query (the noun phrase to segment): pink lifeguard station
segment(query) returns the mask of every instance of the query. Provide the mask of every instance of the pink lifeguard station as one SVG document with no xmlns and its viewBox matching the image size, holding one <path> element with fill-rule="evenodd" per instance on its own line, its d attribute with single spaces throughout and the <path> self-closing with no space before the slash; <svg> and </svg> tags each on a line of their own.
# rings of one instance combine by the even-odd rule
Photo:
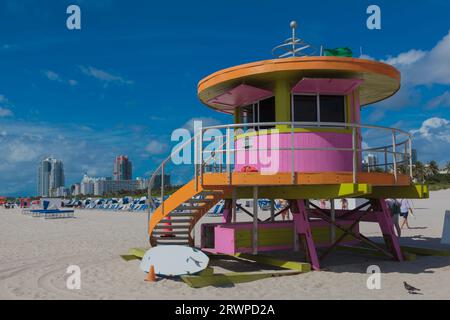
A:
<svg viewBox="0 0 450 320">
<path fill-rule="evenodd" d="M 320 261 L 334 248 L 343 244 L 363 244 L 399 261 L 404 260 L 384 198 L 428 198 L 428 186 L 413 183 L 412 144 L 411 135 L 401 129 L 362 124 L 360 117 L 361 107 L 389 98 L 400 89 L 400 72 L 393 67 L 381 62 L 349 57 L 314 55 L 311 46 L 295 36 L 296 22 L 291 22 L 292 37 L 272 51 L 278 58 L 239 65 L 218 71 L 201 80 L 198 85 L 198 98 L 210 108 L 233 116 L 234 124 L 201 128 L 188 143 L 193 143 L 196 160 L 192 167 L 192 179 L 166 199 L 164 178 L 169 170 L 170 157 L 163 161 L 153 175 L 149 188 L 149 195 L 158 176 L 162 202 L 151 215 L 148 229 L 151 246 L 173 244 L 195 245 L 212 252 L 231 254 L 242 252 L 257 254 L 263 251 L 283 250 L 302 251 L 314 269 L 320 269 Z M 386 245 L 372 241 L 359 232 L 360 221 L 379 223 Z M 226 203 L 222 223 L 201 224 L 201 218 L 222 198 Z M 317 199 L 342 199 L 357 198 L 366 200 L 351 208 L 324 208 L 318 205 Z M 205 136 L 210 134 L 211 130 L 222 132 L 219 145 L 212 149 L 205 146 Z M 258 199 L 270 199 L 270 217 L 262 222 L 258 208 Z M 253 212 L 237 205 L 242 199 L 253 199 Z M 280 221 L 276 216 L 289 209 L 293 217 L 292 221 Z M 284 199 L 288 206 L 276 209 L 274 199 Z M 195 243 L 195 227 L 201 228 L 201 239 Z M 236 218 L 238 213 L 252 216 L 251 221 Z M 166 224 L 172 223 L 168 232 Z"/>
</svg>

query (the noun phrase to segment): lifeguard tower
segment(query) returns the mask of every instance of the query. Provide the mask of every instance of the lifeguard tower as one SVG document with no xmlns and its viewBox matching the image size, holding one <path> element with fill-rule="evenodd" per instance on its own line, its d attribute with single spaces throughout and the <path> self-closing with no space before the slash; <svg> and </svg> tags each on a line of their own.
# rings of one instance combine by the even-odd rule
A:
<svg viewBox="0 0 450 320">
<path fill-rule="evenodd" d="M 273 49 L 275 59 L 253 62 L 218 71 L 201 80 L 198 85 L 198 97 L 207 107 L 233 116 L 234 124 L 201 128 L 192 139 L 173 151 L 172 155 L 188 145 L 194 145 L 195 162 L 192 166 L 192 179 L 166 198 L 164 180 L 171 157 L 164 160 L 152 176 L 149 188 L 149 197 L 157 178 L 162 200 L 149 219 L 148 231 L 151 245 L 183 244 L 195 246 L 195 227 L 201 228 L 201 238 L 196 245 L 212 252 L 231 254 L 242 252 L 257 254 L 263 251 L 284 250 L 303 251 L 314 269 L 320 269 L 320 261 L 334 248 L 345 243 L 360 243 L 382 252 L 393 259 L 404 260 L 393 226 L 384 198 L 428 198 L 427 186 L 413 183 L 412 143 L 410 134 L 400 129 L 361 124 L 360 111 L 363 106 L 384 100 L 395 94 L 400 89 L 400 72 L 393 67 L 380 62 L 349 57 L 323 55 L 321 51 L 316 54 L 312 47 L 296 36 L 296 23 L 291 21 L 292 37 Z M 336 199 L 357 198 L 366 199 L 363 203 L 351 209 L 321 208 L 314 199 Z M 361 221 L 379 223 L 385 242 L 385 246 L 370 240 L 358 231 Z M 201 224 L 201 218 L 221 199 L 226 200 L 222 223 Z M 253 199 L 253 211 L 238 212 L 252 216 L 250 221 L 236 222 L 238 199 Z M 264 221 L 258 217 L 258 199 L 271 199 L 270 217 Z M 217 146 L 211 149 L 205 146 L 205 135 L 212 130 L 223 132 Z M 279 221 L 276 216 L 289 209 L 293 217 L 292 221 Z M 285 199 L 288 206 L 275 211 L 274 199 Z"/>
</svg>

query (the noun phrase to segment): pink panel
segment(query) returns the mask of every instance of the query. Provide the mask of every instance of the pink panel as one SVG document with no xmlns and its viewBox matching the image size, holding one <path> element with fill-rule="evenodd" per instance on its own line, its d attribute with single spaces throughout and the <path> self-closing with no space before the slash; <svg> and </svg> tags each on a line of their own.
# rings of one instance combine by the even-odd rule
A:
<svg viewBox="0 0 450 320">
<path fill-rule="evenodd" d="M 214 236 L 215 250 L 218 252 L 226 254 L 235 254 L 236 252 L 235 247 L 234 230 L 230 228 L 221 228 L 220 225 L 219 225 L 214 228 Z"/>
<path fill-rule="evenodd" d="M 288 132 L 279 134 L 263 135 L 248 137 L 250 146 L 247 150 L 237 151 L 235 158 L 235 171 L 240 171 L 245 166 L 250 166 L 256 168 L 259 172 L 266 173 L 290 172 L 292 167 L 291 156 L 291 136 Z M 352 171 L 352 151 L 324 150 L 296 150 L 294 153 L 294 168 L 295 172 L 319 172 Z M 352 148 L 352 136 L 348 133 L 322 132 L 304 132 L 300 133 L 294 133 L 294 148 Z M 245 138 L 241 138 L 236 141 L 236 149 L 244 149 L 244 144 Z M 269 149 L 269 151 L 261 151 L 264 149 Z M 277 149 L 288 149 L 286 150 L 275 150 Z"/>
<path fill-rule="evenodd" d="M 364 80 L 358 79 L 342 79 L 320 78 L 304 78 L 296 84 L 292 90 L 292 93 L 298 93 L 296 94 L 307 93 L 313 93 L 332 94 L 347 95 L 359 86 Z"/>
<path fill-rule="evenodd" d="M 273 94 L 271 91 L 259 88 L 244 84 L 242 84 L 232 89 L 209 100 L 208 99 L 208 103 L 212 103 L 230 106 L 234 107 L 251 104 L 251 103 L 271 97 Z"/>
</svg>

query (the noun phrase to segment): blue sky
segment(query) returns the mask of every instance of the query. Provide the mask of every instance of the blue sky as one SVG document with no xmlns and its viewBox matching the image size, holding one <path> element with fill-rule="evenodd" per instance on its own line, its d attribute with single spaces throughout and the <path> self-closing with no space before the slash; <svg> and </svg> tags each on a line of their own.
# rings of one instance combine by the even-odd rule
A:
<svg viewBox="0 0 450 320">
<path fill-rule="evenodd" d="M 397 127 L 414 132 L 420 160 L 436 159 L 442 164 L 450 160 L 450 2 L 445 0 L 423 1 L 276 1 L 270 0 L 248 1 L 138 1 L 92 0 L 66 1 L 0 0 L 0 149 L 0 195 L 22 195 L 35 193 L 37 162 L 44 156 L 52 155 L 65 161 L 67 185 L 80 180 L 84 171 L 94 175 L 111 175 L 115 154 L 127 154 L 133 162 L 135 176 L 144 176 L 171 148 L 169 136 L 174 129 L 184 126 L 195 118 L 201 118 L 208 123 L 229 123 L 231 118 L 209 110 L 198 101 L 196 94 L 197 81 L 218 69 L 271 57 L 271 48 L 290 36 L 289 21 L 298 20 L 299 35 L 310 43 L 327 47 L 350 46 L 357 57 L 361 45 L 364 56 L 391 63 L 402 71 L 402 90 L 392 99 L 363 109 L 363 122 Z M 66 9 L 69 4 L 79 4 L 82 14 L 82 30 L 70 31 L 66 28 Z M 366 29 L 366 7 L 371 4 L 380 5 L 382 14 L 382 30 Z"/>
</svg>

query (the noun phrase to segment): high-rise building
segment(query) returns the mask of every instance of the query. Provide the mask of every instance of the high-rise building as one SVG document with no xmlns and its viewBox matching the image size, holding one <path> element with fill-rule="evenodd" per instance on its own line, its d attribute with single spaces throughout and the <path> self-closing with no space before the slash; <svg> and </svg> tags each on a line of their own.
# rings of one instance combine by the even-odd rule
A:
<svg viewBox="0 0 450 320">
<path fill-rule="evenodd" d="M 47 197 L 52 195 L 52 191 L 64 186 L 65 182 L 64 169 L 63 164 L 61 160 L 49 157 L 42 160 L 41 161 L 38 168 L 38 174 L 37 191 L 38 195 L 43 197 Z"/>
<path fill-rule="evenodd" d="M 123 155 L 121 155 L 116 157 L 114 164 L 114 180 L 132 180 L 132 165 L 131 161 L 129 161 L 128 157 Z"/>
<path fill-rule="evenodd" d="M 37 194 L 40 196 L 44 197 L 48 197 L 50 194 L 50 180 L 51 164 L 51 160 L 49 158 L 41 160 L 41 161 L 38 168 L 38 175 Z"/>
<path fill-rule="evenodd" d="M 412 149 L 411 152 L 411 161 L 414 166 L 416 164 L 418 160 L 417 159 L 417 151 L 416 149 Z"/>
<path fill-rule="evenodd" d="M 64 169 L 63 162 L 60 160 L 56 159 L 52 159 L 51 164 L 52 164 L 50 174 L 50 190 L 52 190 L 60 188 L 60 187 L 64 187 L 65 183 Z"/>
</svg>

